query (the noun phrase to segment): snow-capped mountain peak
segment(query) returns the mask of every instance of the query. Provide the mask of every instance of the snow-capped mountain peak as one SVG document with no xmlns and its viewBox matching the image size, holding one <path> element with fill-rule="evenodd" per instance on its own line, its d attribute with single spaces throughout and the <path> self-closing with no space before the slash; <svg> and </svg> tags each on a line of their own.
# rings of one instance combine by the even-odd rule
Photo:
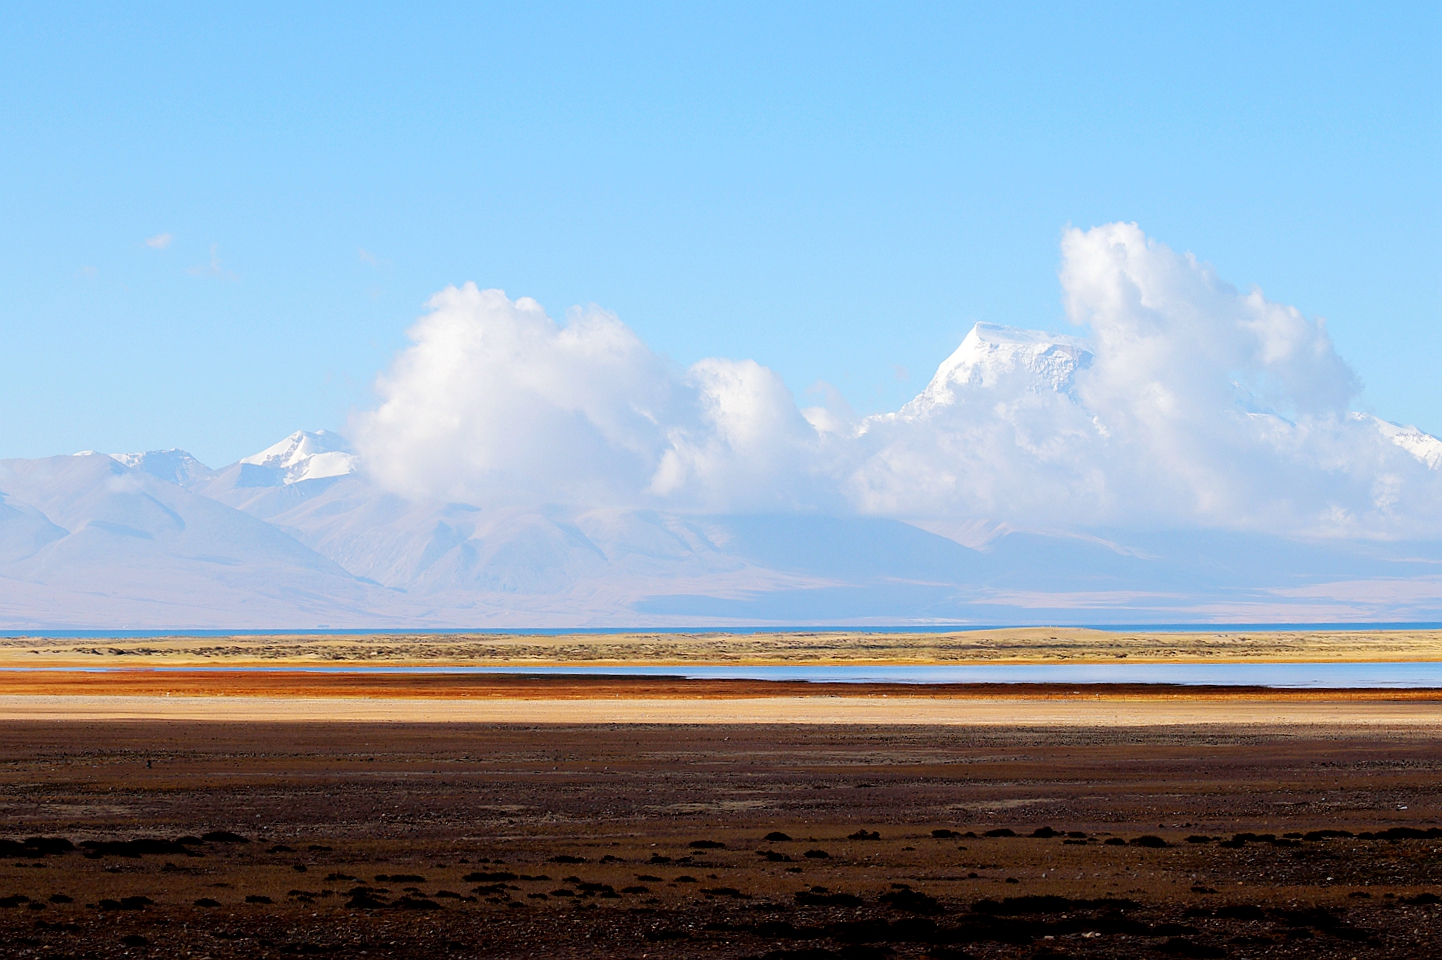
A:
<svg viewBox="0 0 1442 960">
<path fill-rule="evenodd" d="M 242 459 L 240 463 L 269 468 L 283 472 L 283 483 L 288 484 L 308 480 L 342 476 L 355 472 L 355 459 L 344 439 L 334 432 L 322 431 L 297 431 L 281 441 L 256 454 Z"/>
<path fill-rule="evenodd" d="M 186 451 L 176 448 L 134 453 L 110 453 L 110 458 L 128 467 L 181 486 L 186 486 L 194 481 L 212 476 L 213 471 Z"/>
<path fill-rule="evenodd" d="M 977 323 L 952 355 L 943 362 L 926 388 L 901 410 L 903 416 L 912 416 L 955 403 L 957 387 L 994 388 L 1007 379 L 1023 375 L 1031 390 L 1069 391 L 1076 371 L 1089 365 L 1093 355 L 1088 343 L 1083 339 L 986 323 Z"/>
<path fill-rule="evenodd" d="M 1442 469 L 1442 439 L 1423 432 L 1414 426 L 1404 426 L 1366 414 L 1353 413 L 1351 418 L 1361 421 L 1371 421 L 1382 435 L 1387 438 L 1433 470 Z"/>
</svg>

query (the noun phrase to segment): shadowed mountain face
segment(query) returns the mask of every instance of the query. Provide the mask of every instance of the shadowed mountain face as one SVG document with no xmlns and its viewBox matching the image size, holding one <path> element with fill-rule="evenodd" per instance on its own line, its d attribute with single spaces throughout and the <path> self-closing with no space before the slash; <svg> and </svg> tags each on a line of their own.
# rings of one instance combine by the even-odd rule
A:
<svg viewBox="0 0 1442 960">
<path fill-rule="evenodd" d="M 894 519 L 872 517 L 683 515 L 644 510 L 503 507 L 404 499 L 373 486 L 331 438 L 325 445 L 289 442 L 274 463 L 242 463 L 212 472 L 179 451 L 124 457 L 91 455 L 0 462 L 0 620 L 9 627 L 181 628 L 454 627 L 959 622 L 972 623 L 1411 620 L 1442 619 L 1442 548 L 1435 544 L 1297 542 L 1269 536 L 1218 532 L 1137 533 L 1099 530 L 1084 536 L 1006 530 L 972 547 Z M 307 456 L 327 456 L 317 470 Z"/>
</svg>

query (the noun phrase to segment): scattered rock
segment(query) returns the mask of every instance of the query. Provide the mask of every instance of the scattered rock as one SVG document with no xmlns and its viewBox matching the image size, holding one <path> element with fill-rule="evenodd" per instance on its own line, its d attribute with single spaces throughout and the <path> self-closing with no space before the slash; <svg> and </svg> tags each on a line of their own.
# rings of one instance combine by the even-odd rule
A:
<svg viewBox="0 0 1442 960">
<path fill-rule="evenodd" d="M 924 893 L 906 888 L 891 891 L 881 896 L 879 902 L 900 910 L 921 915 L 936 915 L 944 912 L 939 902 L 934 898 Z"/>
<path fill-rule="evenodd" d="M 1357 839 L 1369 839 L 1393 841 L 1412 839 L 1431 839 L 1442 837 L 1442 828 L 1436 827 L 1425 829 L 1406 827 L 1395 827 L 1373 833 L 1364 832 L 1356 834 Z"/>
<path fill-rule="evenodd" d="M 95 859 L 105 856 L 116 856 L 130 858 L 137 858 L 147 855 L 172 855 L 191 856 L 198 855 L 189 850 L 186 845 L 178 841 L 159 838 L 136 838 L 128 841 L 85 841 L 80 844 L 86 858 Z"/>
<path fill-rule="evenodd" d="M 690 939 L 690 934 L 684 930 L 670 929 L 653 929 L 644 933 L 643 937 L 648 941 L 656 942 L 686 940 Z"/>
<path fill-rule="evenodd" d="M 246 844 L 250 842 L 246 837 L 229 831 L 218 830 L 208 832 L 202 835 L 201 840 L 207 843 L 240 844 Z"/>
<path fill-rule="evenodd" d="M 410 910 L 437 910 L 441 909 L 440 905 L 432 900 L 418 896 L 408 895 L 398 899 L 392 904 L 392 908 Z"/>
<path fill-rule="evenodd" d="M 96 905 L 99 910 L 142 910 L 147 906 L 153 905 L 154 901 L 144 896 L 130 896 L 117 899 L 101 899 Z"/>
<path fill-rule="evenodd" d="M 64 838 L 36 836 L 19 841 L 7 839 L 0 840 L 0 858 L 39 858 L 55 854 L 63 854 L 75 849 L 74 843 Z"/>
<path fill-rule="evenodd" d="M 353 892 L 344 906 L 348 909 L 377 909 L 385 907 L 386 903 L 368 891 Z"/>
<path fill-rule="evenodd" d="M 976 902 L 971 909 L 976 913 L 999 916 L 1070 913 L 1080 911 L 1122 911 L 1136 909 L 1140 905 L 1133 900 L 1122 898 L 1075 899 L 1054 895 L 1028 895 L 1017 897 L 1008 897 L 1000 901 L 985 899 Z"/>
<path fill-rule="evenodd" d="M 1220 948 L 1199 943 L 1183 937 L 1172 937 L 1164 943 L 1155 948 L 1158 952 L 1173 956 L 1188 958 L 1222 958 L 1227 956 L 1226 951 Z"/>
<path fill-rule="evenodd" d="M 1228 904 L 1211 909 L 1200 907 L 1191 908 L 1184 912 L 1184 916 L 1201 918 L 1206 917 L 1246 921 L 1265 920 L 1265 913 L 1261 907 L 1253 904 Z"/>
<path fill-rule="evenodd" d="M 793 898 L 798 905 L 809 906 L 838 906 L 853 907 L 860 906 L 864 903 L 861 898 L 853 894 L 838 892 L 834 893 L 810 890 L 797 892 Z"/>
</svg>

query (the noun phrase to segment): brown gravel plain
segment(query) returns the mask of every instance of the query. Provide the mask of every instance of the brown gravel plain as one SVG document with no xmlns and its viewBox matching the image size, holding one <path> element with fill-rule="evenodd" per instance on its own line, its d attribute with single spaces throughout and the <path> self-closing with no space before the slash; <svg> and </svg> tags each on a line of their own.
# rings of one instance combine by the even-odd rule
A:
<svg viewBox="0 0 1442 960">
<path fill-rule="evenodd" d="M 1042 630 L 864 639 L 838 651 L 831 636 L 363 638 L 187 638 L 110 641 L 10 639 L 0 651 L 0 955 L 23 957 L 700 957 L 793 960 L 994 957 L 1442 957 L 1442 691 L 1285 691 L 1225 688 L 802 684 L 603 677 L 380 675 L 344 671 L 349 662 L 883 661 L 912 662 L 1085 659 L 1438 659 L 1437 634 L 1273 635 L 1249 647 L 1230 635 L 1136 637 Z M 283 669 L 291 661 L 341 666 L 325 677 Z M 42 669 L 67 665 L 106 666 L 104 674 Z M 253 662 L 280 670 L 214 671 Z"/>
<path fill-rule="evenodd" d="M 1013 727 L 712 724 L 24 723 L 0 723 L 0 807 L 9 841 L 0 860 L 0 925 L 8 957 L 768 957 L 777 960 L 902 957 L 1427 957 L 1441 955 L 1442 752 L 1433 728 L 1331 726 Z"/>
</svg>

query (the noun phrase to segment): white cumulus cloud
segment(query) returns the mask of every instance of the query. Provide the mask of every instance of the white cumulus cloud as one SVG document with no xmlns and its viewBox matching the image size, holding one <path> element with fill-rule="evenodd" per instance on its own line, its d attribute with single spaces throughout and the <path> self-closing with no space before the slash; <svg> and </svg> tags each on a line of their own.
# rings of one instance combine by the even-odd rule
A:
<svg viewBox="0 0 1442 960">
<path fill-rule="evenodd" d="M 146 246 L 156 249 L 165 249 L 169 247 L 173 240 L 173 236 L 168 233 L 161 233 L 146 239 L 144 242 Z"/>
<path fill-rule="evenodd" d="M 1087 525 L 1210 526 L 1303 534 L 1396 535 L 1414 521 L 1437 525 L 1438 476 L 1401 441 L 1386 436 L 1376 421 L 1347 415 L 1358 386 L 1354 373 L 1336 353 L 1322 323 L 1252 291 L 1243 293 L 1221 281 L 1208 266 L 1148 238 L 1132 223 L 1066 233 L 1060 277 L 1069 317 L 1092 334 L 1086 339 L 978 327 L 920 396 L 896 415 L 874 418 L 865 425 L 866 456 L 850 480 L 854 499 L 864 510 L 901 515 L 971 517 L 1047 526 Z"/>
<path fill-rule="evenodd" d="M 1318 320 L 1221 281 L 1209 266 L 1145 236 L 1135 224 L 1112 224 L 1063 236 L 1060 276 L 1067 313 L 1079 329 L 1069 336 L 978 325 L 917 398 L 895 413 L 858 420 L 841 401 L 802 411 L 776 373 L 750 360 L 707 359 L 685 370 L 651 351 L 620 319 L 599 309 L 574 310 L 558 324 L 535 301 L 469 285 L 440 292 L 410 333 L 413 342 L 378 381 L 379 406 L 354 417 L 350 431 L 365 469 L 383 485 L 408 496 L 486 503 L 520 501 L 718 511 L 850 511 L 916 519 L 1040 528 L 1208 526 L 1310 535 L 1415 536 L 1442 532 L 1442 442 L 1348 410 L 1360 386 Z"/>
<path fill-rule="evenodd" d="M 789 475 L 806 462 L 797 446 L 816 437 L 777 374 L 750 361 L 707 360 L 686 371 L 654 353 L 616 316 L 594 308 L 573 311 L 564 326 L 551 319 L 537 302 L 467 285 L 439 292 L 409 334 L 414 342 L 379 380 L 380 407 L 355 417 L 350 431 L 370 474 L 391 488 L 410 495 L 479 502 L 548 501 L 605 505 L 681 504 L 715 509 L 791 507 L 796 484 Z"/>
</svg>

